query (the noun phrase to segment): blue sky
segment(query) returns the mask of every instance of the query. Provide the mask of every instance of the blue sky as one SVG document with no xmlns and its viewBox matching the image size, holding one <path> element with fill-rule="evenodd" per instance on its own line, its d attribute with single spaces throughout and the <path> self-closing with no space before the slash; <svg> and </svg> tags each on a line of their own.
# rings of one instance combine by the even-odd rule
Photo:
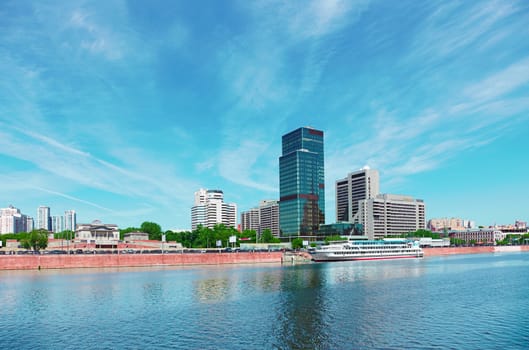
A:
<svg viewBox="0 0 529 350">
<path fill-rule="evenodd" d="M 261 199 L 278 198 L 278 160 L 281 150 L 281 135 L 301 126 L 312 126 L 325 131 L 326 191 L 326 222 L 334 221 L 334 181 L 366 165 L 380 170 L 382 192 L 411 195 L 426 200 L 427 217 L 464 217 L 483 225 L 512 223 L 517 219 L 528 220 L 529 170 L 529 3 L 525 1 L 198 1 L 15 1 L 0 2 L 0 207 L 12 204 L 33 217 L 39 205 L 49 205 L 53 216 L 75 208 L 81 223 L 97 219 L 125 227 L 138 226 L 145 220 L 158 222 L 164 229 L 189 228 L 193 194 L 198 188 L 223 189 L 227 202 L 236 202 L 240 211 L 256 206 Z"/>
</svg>

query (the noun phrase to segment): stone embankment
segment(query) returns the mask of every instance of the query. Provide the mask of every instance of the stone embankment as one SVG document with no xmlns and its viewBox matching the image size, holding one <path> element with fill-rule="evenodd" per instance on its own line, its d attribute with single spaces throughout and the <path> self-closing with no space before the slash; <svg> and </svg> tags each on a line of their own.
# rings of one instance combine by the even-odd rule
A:
<svg viewBox="0 0 529 350">
<path fill-rule="evenodd" d="M 514 252 L 529 252 L 529 246 L 477 246 L 473 247 L 459 247 L 437 248 L 423 248 L 424 254 L 425 257 L 432 256 L 453 255 L 456 254 L 478 254 L 491 253 Z"/>
<path fill-rule="evenodd" d="M 282 263 L 283 252 L 238 252 L 236 253 L 188 253 L 154 254 L 86 254 L 64 255 L 0 255 L 0 270 L 21 270 L 44 269 L 85 268 L 118 267 L 170 266 L 199 265 L 242 264 L 273 263 Z"/>
</svg>

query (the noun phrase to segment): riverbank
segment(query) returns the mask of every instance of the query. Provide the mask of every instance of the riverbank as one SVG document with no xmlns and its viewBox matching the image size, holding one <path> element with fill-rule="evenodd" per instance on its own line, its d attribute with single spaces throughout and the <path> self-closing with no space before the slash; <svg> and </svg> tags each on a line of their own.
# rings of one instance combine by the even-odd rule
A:
<svg viewBox="0 0 529 350">
<path fill-rule="evenodd" d="M 248 252 L 222 253 L 179 253 L 157 254 L 86 254 L 64 255 L 0 255 L 0 270 L 25 270 L 48 269 L 97 268 L 106 268 L 160 266 L 216 265 L 229 264 L 292 263 L 310 262 L 310 256 L 306 253 L 297 253 L 285 255 L 281 252 Z M 477 254 L 519 252 L 529 252 L 529 246 L 482 246 L 478 247 L 423 248 L 424 257 L 463 254 Z"/>
<path fill-rule="evenodd" d="M 456 254 L 480 254 L 491 253 L 514 252 L 529 252 L 529 246 L 525 245 L 526 246 L 486 246 L 464 247 L 458 247 L 436 248 L 423 248 L 424 254 L 425 257 L 432 256 L 453 255 Z"/>
<path fill-rule="evenodd" d="M 155 254 L 87 254 L 65 255 L 0 255 L 0 270 L 19 270 L 52 269 L 87 268 L 164 266 L 195 265 L 247 264 L 274 263 L 282 263 L 283 252 L 238 252 L 236 253 L 199 253 Z"/>
</svg>

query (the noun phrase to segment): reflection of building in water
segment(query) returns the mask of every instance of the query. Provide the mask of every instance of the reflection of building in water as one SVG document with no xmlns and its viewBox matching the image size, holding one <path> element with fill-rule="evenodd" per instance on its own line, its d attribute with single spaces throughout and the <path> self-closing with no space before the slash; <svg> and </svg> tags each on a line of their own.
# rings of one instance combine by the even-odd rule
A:
<svg viewBox="0 0 529 350">
<path fill-rule="evenodd" d="M 214 303 L 222 301 L 226 299 L 228 295 L 232 297 L 235 292 L 232 288 L 230 281 L 227 277 L 223 278 L 215 279 L 200 280 L 195 282 L 195 292 L 194 294 L 197 300 L 202 303 Z M 237 285 L 234 282 L 233 285 Z"/>
</svg>

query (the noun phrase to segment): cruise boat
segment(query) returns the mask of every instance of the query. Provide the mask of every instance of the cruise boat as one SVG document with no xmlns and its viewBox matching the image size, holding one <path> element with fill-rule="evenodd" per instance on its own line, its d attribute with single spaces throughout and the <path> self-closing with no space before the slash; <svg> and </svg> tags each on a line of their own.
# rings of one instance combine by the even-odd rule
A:
<svg viewBox="0 0 529 350">
<path fill-rule="evenodd" d="M 328 261 L 368 260 L 385 259 L 410 258 L 419 258 L 423 257 L 423 251 L 420 247 L 418 241 L 411 241 L 403 239 L 364 240 L 354 240 L 350 239 L 346 241 L 335 241 L 328 245 L 323 245 L 315 249 L 311 252 L 313 260 L 317 262 Z"/>
</svg>

